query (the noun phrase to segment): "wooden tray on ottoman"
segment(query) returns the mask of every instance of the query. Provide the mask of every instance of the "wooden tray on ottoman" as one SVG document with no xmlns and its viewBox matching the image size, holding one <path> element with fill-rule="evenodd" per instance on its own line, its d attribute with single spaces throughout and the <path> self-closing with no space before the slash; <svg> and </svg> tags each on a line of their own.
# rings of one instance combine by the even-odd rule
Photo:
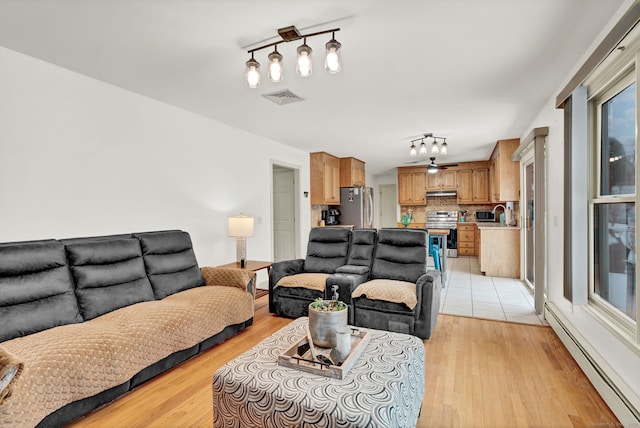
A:
<svg viewBox="0 0 640 428">
<path fill-rule="evenodd" d="M 340 366 L 326 364 L 312 360 L 311 351 L 308 349 L 299 356 L 299 349 L 308 345 L 308 340 L 306 336 L 302 338 L 277 357 L 279 365 L 323 376 L 341 380 L 345 378 L 366 347 L 370 340 L 370 335 L 369 331 L 350 326 L 351 330 L 351 351 L 349 355 Z M 315 348 L 317 355 L 323 355 L 330 358 L 331 348 L 321 348 L 316 346 Z"/>
</svg>

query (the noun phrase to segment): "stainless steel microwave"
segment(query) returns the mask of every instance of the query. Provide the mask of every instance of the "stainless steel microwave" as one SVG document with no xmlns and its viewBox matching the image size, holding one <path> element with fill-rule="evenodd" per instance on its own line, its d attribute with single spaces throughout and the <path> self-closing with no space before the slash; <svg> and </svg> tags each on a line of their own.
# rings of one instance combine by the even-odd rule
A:
<svg viewBox="0 0 640 428">
<path fill-rule="evenodd" d="M 479 210 L 475 212 L 476 220 L 476 221 L 481 222 L 494 222 L 495 220 L 495 213 L 489 210 Z"/>
</svg>

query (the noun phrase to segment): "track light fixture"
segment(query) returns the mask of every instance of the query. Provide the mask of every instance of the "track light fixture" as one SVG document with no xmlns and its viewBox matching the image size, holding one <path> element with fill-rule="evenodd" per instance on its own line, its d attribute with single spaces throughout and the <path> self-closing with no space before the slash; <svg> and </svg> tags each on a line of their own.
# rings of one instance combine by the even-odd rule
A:
<svg viewBox="0 0 640 428">
<path fill-rule="evenodd" d="M 426 139 L 430 138 L 434 139 L 432 140 L 430 154 L 438 154 L 446 155 L 447 153 L 448 147 L 446 142 L 446 138 L 442 137 L 433 136 L 433 134 L 429 133 L 428 134 L 424 134 L 424 136 L 413 140 L 411 140 L 410 153 L 409 153 L 411 157 L 416 157 L 418 154 L 422 156 L 427 155 L 428 151 L 427 146 L 425 142 Z M 415 143 L 419 141 L 420 143 L 419 149 L 416 149 Z M 442 141 L 439 147 L 438 140 L 442 140 Z"/>
<path fill-rule="evenodd" d="M 335 32 L 340 31 L 340 28 L 322 31 L 303 35 L 294 26 L 277 29 L 282 40 L 248 50 L 252 57 L 246 62 L 245 81 L 246 85 L 250 88 L 257 88 L 260 84 L 260 65 L 258 61 L 254 59 L 254 52 L 260 50 L 274 46 L 274 51 L 268 55 L 269 66 L 268 71 L 268 76 L 271 81 L 275 82 L 279 82 L 283 80 L 283 57 L 277 50 L 278 44 L 303 39 L 303 44 L 297 48 L 296 73 L 304 78 L 311 75 L 313 70 L 312 55 L 312 51 L 311 47 L 307 45 L 307 38 L 324 34 L 332 33 L 332 38 L 325 46 L 325 69 L 331 74 L 339 73 L 341 70 L 341 45 L 335 38 Z"/>
</svg>

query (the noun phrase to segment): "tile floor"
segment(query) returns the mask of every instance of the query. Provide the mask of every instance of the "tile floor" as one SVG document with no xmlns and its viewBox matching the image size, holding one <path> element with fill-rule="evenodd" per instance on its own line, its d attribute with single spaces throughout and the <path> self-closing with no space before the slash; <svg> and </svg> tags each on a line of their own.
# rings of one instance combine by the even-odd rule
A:
<svg viewBox="0 0 640 428">
<path fill-rule="evenodd" d="M 489 277 L 480 272 L 477 257 L 462 256 L 457 258 L 447 258 L 448 270 L 441 298 L 441 313 L 532 324 L 547 325 L 543 317 L 535 313 L 532 293 L 520 280 L 508 278 Z"/>
</svg>

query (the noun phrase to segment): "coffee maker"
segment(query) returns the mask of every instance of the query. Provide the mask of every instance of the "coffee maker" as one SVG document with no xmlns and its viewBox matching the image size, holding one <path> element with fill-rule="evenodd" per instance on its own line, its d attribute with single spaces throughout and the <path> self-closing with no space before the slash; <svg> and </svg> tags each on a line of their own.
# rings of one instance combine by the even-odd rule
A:
<svg viewBox="0 0 640 428">
<path fill-rule="evenodd" d="M 322 219 L 324 222 L 324 224 L 328 226 L 333 225 L 339 225 L 338 218 L 340 214 L 339 210 L 335 209 L 329 209 L 327 210 L 322 210 Z"/>
</svg>

